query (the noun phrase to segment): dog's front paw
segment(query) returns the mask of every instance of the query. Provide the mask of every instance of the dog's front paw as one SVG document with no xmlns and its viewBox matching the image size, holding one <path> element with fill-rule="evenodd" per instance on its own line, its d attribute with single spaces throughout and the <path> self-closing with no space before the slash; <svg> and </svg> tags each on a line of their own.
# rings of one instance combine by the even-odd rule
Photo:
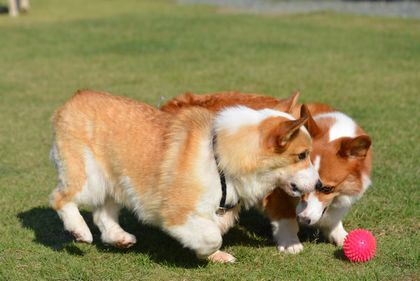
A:
<svg viewBox="0 0 420 281">
<path fill-rule="evenodd" d="M 237 259 L 233 256 L 225 252 L 219 250 L 217 251 L 208 257 L 208 260 L 212 262 L 227 263 L 234 263 L 236 260 Z"/>
<path fill-rule="evenodd" d="M 339 222 L 336 226 L 331 229 L 327 229 L 323 231 L 327 238 L 328 236 L 329 241 L 340 247 L 342 247 L 344 243 L 345 237 L 346 237 L 348 233 L 345 230 L 342 224 L 342 222 Z"/>
<path fill-rule="evenodd" d="M 299 242 L 299 240 L 295 241 L 289 241 L 280 243 L 277 247 L 278 250 L 283 253 L 290 254 L 296 254 L 301 252 L 302 250 L 303 252 L 303 244 Z"/>
<path fill-rule="evenodd" d="M 329 237 L 329 240 L 336 245 L 340 247 L 342 247 L 344 243 L 345 237 L 347 236 L 347 232 L 343 230 L 343 231 L 336 232 L 332 232 Z"/>
<path fill-rule="evenodd" d="M 303 246 L 300 241 L 297 235 L 298 227 L 296 219 L 282 219 L 277 221 L 272 221 L 273 231 L 273 238 L 277 245 L 277 248 L 280 252 L 288 254 L 296 254 L 303 251 Z"/>
</svg>

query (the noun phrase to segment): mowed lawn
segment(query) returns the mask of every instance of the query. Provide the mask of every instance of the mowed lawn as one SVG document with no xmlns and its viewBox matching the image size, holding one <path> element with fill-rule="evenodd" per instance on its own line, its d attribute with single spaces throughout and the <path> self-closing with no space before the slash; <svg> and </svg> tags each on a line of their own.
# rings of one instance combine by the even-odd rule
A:
<svg viewBox="0 0 420 281">
<path fill-rule="evenodd" d="M 283 16 L 264 16 L 228 13 L 206 6 L 180 6 L 171 1 L 124 1 L 76 0 L 68 1 L 36 0 L 29 14 L 16 19 L 0 16 L 0 280 L 221 280 L 420 280 L 420 216 L 419 209 L 420 189 L 420 20 L 375 18 L 324 13 Z M 129 97 L 157 105 L 163 97 L 167 99 L 187 91 L 202 93 L 230 90 L 261 93 L 286 98 L 293 90 L 300 89 L 302 101 L 317 101 L 331 104 L 355 118 L 373 138 L 375 156 L 372 186 L 346 217 L 344 224 L 347 229 L 366 228 L 374 233 L 378 242 L 377 256 L 366 264 L 352 264 L 345 260 L 340 249 L 327 243 L 315 234 L 306 235 L 304 252 L 295 256 L 279 254 L 271 241 L 269 223 L 255 211 L 242 216 L 241 223 L 226 235 L 223 248 L 236 256 L 238 261 L 234 265 L 211 264 L 198 261 L 191 252 L 160 231 L 140 224 L 130 212 L 124 211 L 121 216 L 122 227 L 137 236 L 138 244 L 129 250 L 120 250 L 101 244 L 99 230 L 93 226 L 90 210 L 82 212 L 94 234 L 94 245 L 76 244 L 64 230 L 61 221 L 48 205 L 48 196 L 56 184 L 56 174 L 48 157 L 52 137 L 50 118 L 55 109 L 80 88 L 95 89 Z"/>
</svg>

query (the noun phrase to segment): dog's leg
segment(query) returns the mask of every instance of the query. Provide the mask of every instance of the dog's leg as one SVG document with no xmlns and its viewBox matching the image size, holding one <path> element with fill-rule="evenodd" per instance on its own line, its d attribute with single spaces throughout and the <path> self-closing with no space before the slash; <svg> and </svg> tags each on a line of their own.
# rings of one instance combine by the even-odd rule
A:
<svg viewBox="0 0 420 281">
<path fill-rule="evenodd" d="M 71 233 L 77 241 L 91 243 L 93 239 L 92 235 L 86 223 L 80 213 L 77 206 L 76 195 L 80 193 L 86 185 L 87 181 L 84 166 L 84 161 L 81 153 L 78 149 L 73 147 L 65 150 L 59 151 L 58 145 L 54 142 L 50 155 L 51 160 L 54 162 L 59 175 L 59 183 L 57 187 L 50 196 L 50 205 L 56 210 L 64 225 L 64 228 Z M 66 159 L 72 165 L 63 165 Z"/>
<path fill-rule="evenodd" d="M 92 243 L 93 237 L 85 221 L 81 215 L 79 211 L 76 203 L 71 200 L 75 197 L 69 191 L 75 188 L 64 187 L 60 185 L 53 191 L 50 197 L 50 203 L 52 207 L 56 210 L 59 216 L 63 222 L 65 230 L 69 232 L 75 237 L 76 241 L 88 243 Z"/>
<path fill-rule="evenodd" d="M 57 212 L 59 216 L 62 220 L 64 225 L 64 228 L 68 231 L 75 237 L 76 241 L 88 243 L 92 243 L 93 239 L 92 235 L 86 223 L 80 213 L 78 209 L 76 203 L 70 202 L 65 204 L 62 208 L 58 209 Z"/>
<path fill-rule="evenodd" d="M 181 242 L 183 246 L 192 249 L 196 253 L 199 258 L 217 262 L 234 262 L 235 258 L 229 254 L 219 250 L 222 244 L 222 239 L 221 232 L 218 226 L 212 221 L 196 215 L 190 215 L 187 220 L 183 225 L 179 225 L 165 226 L 164 229 L 172 236 Z"/>
<path fill-rule="evenodd" d="M 347 207 L 339 208 L 334 208 L 332 207 L 328 209 L 321 222 L 321 230 L 328 240 L 338 246 L 343 246 L 344 240 L 347 235 L 347 233 L 342 224 L 342 219 L 349 209 Z"/>
<path fill-rule="evenodd" d="M 9 15 L 13 17 L 15 17 L 19 15 L 18 7 L 17 2 L 17 0 L 9 0 Z"/>
<path fill-rule="evenodd" d="M 93 216 L 94 223 L 96 224 L 101 232 L 101 238 L 104 243 L 109 244 L 115 246 L 119 248 L 128 248 L 132 246 L 136 243 L 136 237 L 122 229 L 118 222 L 118 216 L 121 206 L 116 203 L 112 198 L 108 198 L 103 205 L 95 209 Z"/>
<path fill-rule="evenodd" d="M 330 229 L 329 230 L 329 234 L 328 232 L 325 234 L 331 242 L 332 242 L 338 246 L 343 246 L 345 238 L 346 237 L 348 233 L 346 231 L 343 226 L 342 221 L 339 221 L 336 226 Z"/>
<path fill-rule="evenodd" d="M 279 251 L 285 253 L 296 254 L 302 251 L 303 247 L 297 235 L 298 231 L 298 224 L 296 218 L 296 213 L 295 211 L 297 202 L 295 198 L 290 197 L 285 191 L 279 188 L 277 188 L 264 198 L 261 206 L 266 214 L 270 219 L 273 230 L 273 238 Z"/>
<path fill-rule="evenodd" d="M 281 219 L 276 221 L 272 221 L 273 233 L 273 238 L 277 245 L 278 250 L 285 253 L 296 254 L 303 251 L 303 245 L 301 244 L 297 234 L 299 230 L 298 224 L 295 218 L 287 218 L 285 219 Z"/>
</svg>

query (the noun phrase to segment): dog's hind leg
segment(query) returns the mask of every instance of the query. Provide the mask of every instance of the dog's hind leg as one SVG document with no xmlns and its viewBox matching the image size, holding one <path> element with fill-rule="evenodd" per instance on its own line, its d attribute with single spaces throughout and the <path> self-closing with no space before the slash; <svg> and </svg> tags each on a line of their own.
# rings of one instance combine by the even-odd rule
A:
<svg viewBox="0 0 420 281">
<path fill-rule="evenodd" d="M 60 183 L 50 196 L 50 204 L 52 208 L 56 210 L 64 225 L 64 228 L 74 236 L 77 241 L 81 242 L 92 243 L 93 239 L 92 235 L 85 221 L 79 212 L 77 204 L 73 201 L 74 195 L 73 190 L 78 188 L 69 185 L 63 186 Z"/>
<path fill-rule="evenodd" d="M 77 206 L 74 202 L 69 202 L 65 204 L 60 208 L 56 210 L 59 216 L 63 220 L 64 228 L 71 233 L 78 242 L 92 243 L 93 237 L 86 223 L 80 213 Z"/>
<path fill-rule="evenodd" d="M 51 152 L 50 157 L 54 162 L 58 171 L 59 177 L 59 183 L 57 187 L 50 196 L 50 205 L 56 210 L 64 225 L 64 228 L 71 233 L 77 241 L 91 243 L 93 239 L 92 235 L 86 223 L 80 213 L 77 206 L 77 194 L 83 190 L 87 184 L 87 180 L 84 166 L 83 154 L 78 151 L 74 151 L 74 147 L 68 147 L 60 153 L 57 144 L 54 143 Z M 66 165 L 64 165 L 64 159 L 67 161 Z"/>
<path fill-rule="evenodd" d="M 104 243 L 109 244 L 115 246 L 119 248 L 128 248 L 136 243 L 136 237 L 122 229 L 118 222 L 118 216 L 121 206 L 112 199 L 108 197 L 103 205 L 98 207 L 94 211 L 93 216 L 94 222 L 98 227 L 101 232 L 101 238 Z"/>
</svg>

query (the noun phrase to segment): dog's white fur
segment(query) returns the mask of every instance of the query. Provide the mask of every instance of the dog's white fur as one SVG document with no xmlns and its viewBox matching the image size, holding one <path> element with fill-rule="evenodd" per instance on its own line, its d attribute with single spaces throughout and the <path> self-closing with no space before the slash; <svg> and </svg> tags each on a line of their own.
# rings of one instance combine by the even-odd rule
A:
<svg viewBox="0 0 420 281">
<path fill-rule="evenodd" d="M 303 246 L 299 239 L 297 235 L 299 228 L 295 218 L 289 219 L 283 219 L 271 222 L 272 226 L 274 243 L 275 242 L 279 251 L 287 253 L 296 254 L 303 250 Z"/>
<path fill-rule="evenodd" d="M 9 14 L 11 17 L 15 17 L 19 15 L 19 11 L 28 11 L 30 7 L 29 2 L 29 0 L 9 0 Z"/>
<path fill-rule="evenodd" d="M 328 113 L 321 114 L 314 116 L 314 120 L 317 121 L 324 118 L 331 118 L 335 119 L 335 121 L 334 125 L 330 127 L 329 134 L 329 140 L 330 142 L 339 138 L 344 137 L 355 137 L 356 135 L 357 124 L 355 123 L 353 119 L 343 113 L 339 112 L 332 112 Z"/>
</svg>

